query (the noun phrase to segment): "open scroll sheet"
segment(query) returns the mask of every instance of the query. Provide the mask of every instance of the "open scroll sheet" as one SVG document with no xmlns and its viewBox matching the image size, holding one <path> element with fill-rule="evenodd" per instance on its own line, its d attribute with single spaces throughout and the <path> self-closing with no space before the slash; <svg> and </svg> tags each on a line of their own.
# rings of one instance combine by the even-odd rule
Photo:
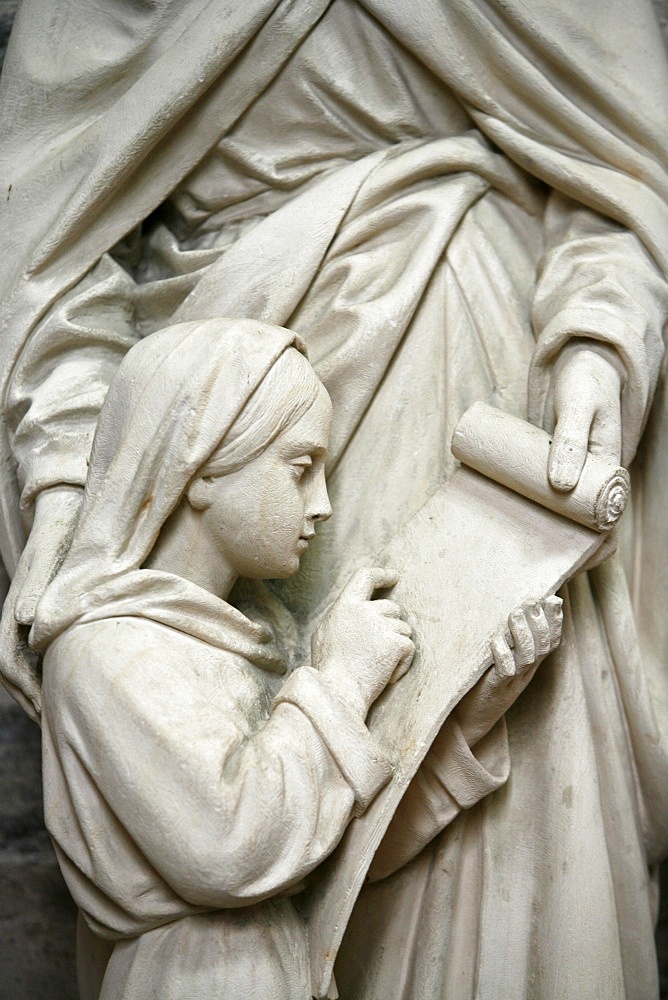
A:
<svg viewBox="0 0 668 1000">
<path fill-rule="evenodd" d="M 571 494 L 558 494 L 547 481 L 548 434 L 483 404 L 476 404 L 462 417 L 453 437 L 453 453 L 479 470 L 463 466 L 406 525 L 377 562 L 398 569 L 402 575 L 391 596 L 402 606 L 415 635 L 416 655 L 411 671 L 383 694 L 370 713 L 368 725 L 378 745 L 394 763 L 394 776 L 363 815 L 352 821 L 335 853 L 322 865 L 305 902 L 312 964 L 312 990 L 314 997 L 327 997 L 335 957 L 356 899 L 375 852 L 404 793 L 448 714 L 491 664 L 490 639 L 506 624 L 509 613 L 524 601 L 553 594 L 593 556 L 624 507 L 628 489 L 628 473 L 589 456 L 580 485 Z"/>
</svg>

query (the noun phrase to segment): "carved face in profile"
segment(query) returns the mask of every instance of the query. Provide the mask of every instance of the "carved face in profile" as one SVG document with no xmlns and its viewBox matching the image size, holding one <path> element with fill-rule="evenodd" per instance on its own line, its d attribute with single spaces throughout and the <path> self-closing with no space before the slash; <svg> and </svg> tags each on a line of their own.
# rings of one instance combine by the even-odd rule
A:
<svg viewBox="0 0 668 1000">
<path fill-rule="evenodd" d="M 256 579 L 287 578 L 298 571 L 300 558 L 315 532 L 315 522 L 329 518 L 331 510 L 326 487 L 324 466 L 331 424 L 331 402 L 323 388 L 308 410 L 293 424 L 282 431 L 258 456 L 238 470 L 225 475 L 196 477 L 187 491 L 191 504 L 200 510 L 200 530 L 205 533 L 210 549 L 218 553 L 236 575 Z"/>
</svg>

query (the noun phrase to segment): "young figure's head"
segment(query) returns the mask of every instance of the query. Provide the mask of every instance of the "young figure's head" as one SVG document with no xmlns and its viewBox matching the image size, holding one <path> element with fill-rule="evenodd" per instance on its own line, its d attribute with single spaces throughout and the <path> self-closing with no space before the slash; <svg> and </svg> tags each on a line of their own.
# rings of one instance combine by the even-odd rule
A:
<svg viewBox="0 0 668 1000">
<path fill-rule="evenodd" d="M 260 579 L 287 578 L 298 571 L 300 558 L 315 533 L 315 523 L 332 515 L 325 482 L 325 460 L 331 421 L 331 405 L 328 395 L 305 356 L 292 346 L 286 349 L 260 383 L 209 459 L 192 478 L 179 504 L 164 527 L 145 565 L 180 574 L 225 597 L 237 577 Z"/>
<path fill-rule="evenodd" d="M 289 330 L 254 321 L 221 319 L 179 324 L 144 338 L 127 353 L 112 383 L 99 418 L 80 515 L 72 543 L 59 572 L 40 603 L 31 638 L 35 648 L 41 648 L 72 622 L 95 615 L 95 608 L 171 585 L 166 578 L 145 573 L 147 569 L 164 571 L 187 579 L 225 598 L 238 576 L 261 578 L 287 577 L 295 573 L 317 522 L 331 515 L 324 479 L 324 465 L 332 410 L 328 395 L 307 360 L 300 339 Z"/>
</svg>

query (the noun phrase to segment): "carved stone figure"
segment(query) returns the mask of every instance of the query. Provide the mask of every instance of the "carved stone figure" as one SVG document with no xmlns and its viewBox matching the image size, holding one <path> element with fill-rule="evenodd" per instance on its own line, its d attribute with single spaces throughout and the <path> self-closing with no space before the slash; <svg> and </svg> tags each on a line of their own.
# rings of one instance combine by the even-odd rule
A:
<svg viewBox="0 0 668 1000">
<path fill-rule="evenodd" d="M 81 512 L 68 555 L 37 608 L 31 644 L 45 653 L 43 722 L 45 811 L 63 873 L 92 931 L 115 942 L 99 994 L 105 1000 L 229 995 L 302 999 L 311 994 L 307 931 L 295 904 L 304 879 L 335 846 L 354 810 L 359 815 L 390 777 L 391 767 L 363 725 L 368 710 L 389 680 L 402 677 L 414 652 L 408 628 L 392 600 L 369 600 L 374 590 L 397 581 L 387 570 L 372 568 L 356 573 L 314 633 L 311 664 L 295 667 L 286 680 L 286 659 L 267 624 L 250 620 L 226 600 L 237 578 L 261 579 L 293 576 L 318 523 L 331 515 L 323 474 L 331 410 L 326 392 L 287 331 L 248 321 L 211 321 L 174 326 L 146 339 L 129 352 L 113 382 L 98 423 Z M 468 743 L 477 744 L 560 638 L 560 602 L 556 599 L 511 616 L 514 656 L 501 636 L 494 644 L 496 667 L 461 706 L 459 720 Z"/>
<path fill-rule="evenodd" d="M 0 110 L 5 124 L 1 339 L 4 419 L 3 558 L 13 581 L 3 618 L 5 681 L 33 715 L 41 705 L 39 664 L 27 641 L 37 602 L 69 546 L 100 406 L 120 361 L 131 345 L 169 324 L 237 316 L 290 327 L 301 335 L 334 406 L 327 479 L 336 513 L 294 577 L 273 589 L 294 620 L 296 646 L 304 654 L 313 626 L 331 601 L 333 576 L 370 562 L 455 469 L 448 445 L 457 419 L 470 404 L 483 399 L 554 432 L 548 472 L 554 488 L 567 492 L 577 483 L 587 449 L 630 464 L 645 426 L 659 374 L 667 301 L 666 67 L 652 12 L 643 0 L 589 4 L 510 0 L 344 0 L 303 2 L 202 0 L 137 7 L 110 0 L 102 13 L 83 0 L 23 1 L 4 71 Z M 667 849 L 665 621 L 660 602 L 665 582 L 661 421 L 658 411 L 635 482 L 638 502 L 624 540 L 627 574 L 615 556 L 565 590 L 564 640 L 550 664 L 489 733 L 489 749 L 509 781 L 493 793 L 448 800 L 450 824 L 412 862 L 363 890 L 336 973 L 343 997 L 459 998 L 595 996 L 653 998 L 658 993 L 651 931 L 657 904 L 652 869 Z"/>
<path fill-rule="evenodd" d="M 315 669 L 301 666 L 284 684 L 286 665 L 266 626 L 250 620 L 225 602 L 237 576 L 280 578 L 294 573 L 317 523 L 330 515 L 323 471 L 331 409 L 327 395 L 289 333 L 259 323 L 209 323 L 170 328 L 135 347 L 121 367 L 101 413 L 79 525 L 60 573 L 40 604 L 33 630 L 35 647 L 46 648 L 44 728 L 45 813 L 65 878 L 91 926 L 105 937 L 118 937 L 101 992 L 103 997 L 224 995 L 302 997 L 309 992 L 304 927 L 289 897 L 340 837 L 355 802 L 361 810 L 390 775 L 389 763 L 377 754 L 362 722 L 369 705 L 411 649 L 408 628 L 385 602 L 364 600 L 384 580 L 380 571 L 355 578 L 347 592 L 345 621 L 336 606 L 317 634 Z M 351 644 L 359 670 L 350 670 Z"/>
</svg>

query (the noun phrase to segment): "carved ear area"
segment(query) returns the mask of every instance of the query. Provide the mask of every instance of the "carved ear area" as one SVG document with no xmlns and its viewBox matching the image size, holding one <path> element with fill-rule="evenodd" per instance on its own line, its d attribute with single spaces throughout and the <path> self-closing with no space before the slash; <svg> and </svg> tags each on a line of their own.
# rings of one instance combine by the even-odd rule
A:
<svg viewBox="0 0 668 1000">
<path fill-rule="evenodd" d="M 198 510 L 203 510 L 208 508 L 212 502 L 212 477 L 205 477 L 197 476 L 190 484 L 186 492 L 187 499 L 193 509 Z"/>
</svg>

